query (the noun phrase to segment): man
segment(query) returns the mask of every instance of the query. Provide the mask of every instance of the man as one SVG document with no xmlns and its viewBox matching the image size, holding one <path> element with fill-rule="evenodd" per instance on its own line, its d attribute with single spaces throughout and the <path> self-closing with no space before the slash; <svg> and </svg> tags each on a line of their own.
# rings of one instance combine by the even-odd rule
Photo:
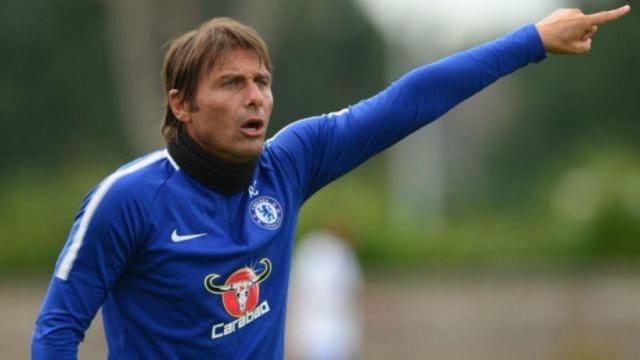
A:
<svg viewBox="0 0 640 360">
<path fill-rule="evenodd" d="M 32 356 L 38 359 L 64 359 L 77 357 L 77 347 L 98 309 L 102 307 L 110 359 L 200 359 L 204 358 L 279 359 L 283 357 L 284 322 L 292 245 L 297 213 L 303 202 L 322 187 L 384 149 L 433 120 L 500 77 L 532 62 L 543 61 L 547 52 L 574 54 L 589 52 L 597 26 L 620 17 L 631 9 L 627 7 L 586 16 L 578 10 L 559 10 L 537 24 L 527 26 L 494 41 L 411 72 L 374 97 L 342 111 L 293 123 L 264 144 L 265 134 L 273 104 L 271 89 L 271 66 L 266 47 L 255 31 L 230 19 L 214 19 L 175 40 L 168 51 L 163 72 L 168 105 L 163 130 L 168 149 L 152 153 L 124 166 L 101 182 L 84 200 L 58 262 L 33 333 Z"/>
<path fill-rule="evenodd" d="M 333 220 L 327 222 L 327 226 L 305 235 L 298 244 L 293 257 L 287 312 L 286 339 L 287 358 L 304 360 L 319 359 L 343 360 L 358 359 L 361 346 L 362 328 L 361 305 L 361 290 L 362 280 L 360 264 L 347 236 L 340 234 L 341 224 Z"/>
</svg>

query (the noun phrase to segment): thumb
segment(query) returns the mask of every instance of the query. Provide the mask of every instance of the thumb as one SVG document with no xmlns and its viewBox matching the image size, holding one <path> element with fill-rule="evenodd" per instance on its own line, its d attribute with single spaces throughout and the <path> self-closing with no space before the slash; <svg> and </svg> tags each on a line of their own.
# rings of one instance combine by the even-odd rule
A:
<svg viewBox="0 0 640 360">
<path fill-rule="evenodd" d="M 590 37 L 583 41 L 579 41 L 576 45 L 576 49 L 578 52 L 579 53 L 587 53 L 591 51 L 592 44 L 592 40 Z"/>
<path fill-rule="evenodd" d="M 581 41 L 586 41 L 587 39 L 591 39 L 598 31 L 598 27 L 595 25 L 593 25 L 589 30 L 584 33 L 581 38 Z"/>
</svg>

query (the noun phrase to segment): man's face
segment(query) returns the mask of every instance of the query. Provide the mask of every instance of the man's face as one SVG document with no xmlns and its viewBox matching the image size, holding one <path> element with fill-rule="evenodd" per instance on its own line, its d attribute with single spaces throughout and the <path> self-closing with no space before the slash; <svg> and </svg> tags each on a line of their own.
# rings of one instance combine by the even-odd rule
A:
<svg viewBox="0 0 640 360">
<path fill-rule="evenodd" d="M 259 154 L 262 149 L 273 104 L 271 89 L 271 76 L 254 51 L 240 49 L 234 49 L 229 51 L 219 59 L 210 72 L 203 71 L 198 83 L 195 98 L 196 110 L 188 110 L 181 119 L 185 122 L 185 130 L 204 149 L 223 160 L 234 163 L 246 162 Z"/>
</svg>

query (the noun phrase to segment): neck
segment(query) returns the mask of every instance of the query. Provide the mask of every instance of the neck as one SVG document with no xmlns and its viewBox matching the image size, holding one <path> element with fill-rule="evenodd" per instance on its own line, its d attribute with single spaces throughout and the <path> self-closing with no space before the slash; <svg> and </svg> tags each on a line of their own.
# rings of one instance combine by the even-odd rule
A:
<svg viewBox="0 0 640 360">
<path fill-rule="evenodd" d="M 200 146 L 184 131 L 180 131 L 175 139 L 168 143 L 167 149 L 182 170 L 199 182 L 212 189 L 226 195 L 234 195 L 244 190 L 250 185 L 253 174 L 258 161 L 258 156 L 245 163 L 237 164 L 224 161 L 205 150 Z"/>
</svg>

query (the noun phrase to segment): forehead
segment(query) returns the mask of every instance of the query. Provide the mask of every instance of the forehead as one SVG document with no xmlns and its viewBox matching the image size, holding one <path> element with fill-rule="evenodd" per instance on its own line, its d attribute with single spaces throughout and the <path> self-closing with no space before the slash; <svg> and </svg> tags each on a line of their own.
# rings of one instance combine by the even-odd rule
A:
<svg viewBox="0 0 640 360">
<path fill-rule="evenodd" d="M 269 74 L 262 60 L 254 50 L 239 48 L 235 48 L 226 51 L 216 59 L 212 59 L 212 65 L 210 61 L 208 76 L 212 77 L 216 77 L 231 73 Z"/>
</svg>

